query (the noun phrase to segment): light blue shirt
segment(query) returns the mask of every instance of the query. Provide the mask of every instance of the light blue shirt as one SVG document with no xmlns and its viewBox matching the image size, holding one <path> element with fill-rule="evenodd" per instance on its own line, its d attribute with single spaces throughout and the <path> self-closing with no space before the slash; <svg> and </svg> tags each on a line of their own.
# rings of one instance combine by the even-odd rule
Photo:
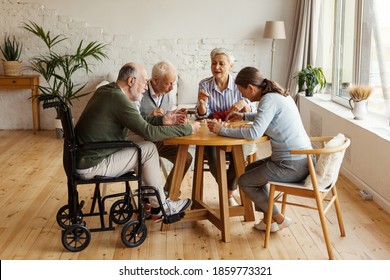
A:
<svg viewBox="0 0 390 280">
<path fill-rule="evenodd" d="M 296 160 L 305 158 L 307 155 L 291 155 L 289 150 L 296 149 L 312 149 L 310 140 L 305 130 L 297 107 L 290 95 L 286 97 L 280 94 L 274 93 L 268 93 L 260 99 L 258 106 L 257 112 L 245 113 L 245 120 L 253 121 L 253 125 L 248 128 L 222 128 L 219 134 L 224 136 L 254 140 L 266 134 L 270 139 L 272 151 L 271 159 L 274 161 L 287 160 Z"/>
<path fill-rule="evenodd" d="M 221 91 L 217 85 L 213 76 L 202 80 L 199 84 L 199 88 L 198 92 L 202 89 L 206 91 L 210 95 L 206 103 L 206 110 L 207 110 L 205 115 L 199 115 L 197 111 L 199 104 L 196 105 L 195 116 L 196 118 L 201 119 L 210 118 L 214 113 L 219 112 L 224 112 L 228 111 L 233 104 L 240 100 L 244 100 L 248 104 L 250 105 L 252 111 L 254 111 L 255 107 L 248 99 L 243 97 L 241 93 L 236 86 L 234 77 L 230 73 L 229 76 L 228 85 L 225 90 Z"/>
</svg>

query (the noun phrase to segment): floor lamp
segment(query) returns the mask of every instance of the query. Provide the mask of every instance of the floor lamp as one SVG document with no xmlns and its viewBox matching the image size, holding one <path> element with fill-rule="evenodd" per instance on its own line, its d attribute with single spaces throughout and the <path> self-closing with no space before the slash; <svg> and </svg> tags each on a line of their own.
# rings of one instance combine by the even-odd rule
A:
<svg viewBox="0 0 390 280">
<path fill-rule="evenodd" d="M 263 38 L 268 38 L 272 39 L 271 58 L 271 65 L 270 78 L 272 81 L 273 65 L 274 53 L 276 49 L 275 48 L 275 40 L 278 39 L 286 39 L 284 21 L 266 21 L 265 27 L 264 29 Z"/>
</svg>

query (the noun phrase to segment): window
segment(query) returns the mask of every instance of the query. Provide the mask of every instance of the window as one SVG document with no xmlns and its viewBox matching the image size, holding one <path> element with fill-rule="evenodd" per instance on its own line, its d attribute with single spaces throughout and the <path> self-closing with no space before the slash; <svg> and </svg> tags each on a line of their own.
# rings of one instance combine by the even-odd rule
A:
<svg viewBox="0 0 390 280">
<path fill-rule="evenodd" d="M 381 115 L 390 116 L 390 94 L 389 90 L 390 68 L 390 19 L 388 12 L 390 9 L 390 1 L 386 0 L 346 0 L 336 1 L 329 1 L 334 3 L 334 36 L 333 40 L 334 44 L 333 53 L 332 74 L 331 78 L 332 84 L 332 99 L 337 102 L 347 106 L 349 97 L 348 92 L 348 86 L 352 84 L 370 85 L 374 90 L 368 102 L 370 111 Z M 329 8 L 328 13 L 333 13 Z"/>
<path fill-rule="evenodd" d="M 369 100 L 369 110 L 383 115 L 390 116 L 390 94 L 389 89 L 390 75 L 390 18 L 388 12 L 390 9 L 390 2 L 387 0 L 365 0 L 363 6 L 363 11 L 361 50 L 361 60 L 360 83 L 370 85 L 374 90 Z"/>
</svg>

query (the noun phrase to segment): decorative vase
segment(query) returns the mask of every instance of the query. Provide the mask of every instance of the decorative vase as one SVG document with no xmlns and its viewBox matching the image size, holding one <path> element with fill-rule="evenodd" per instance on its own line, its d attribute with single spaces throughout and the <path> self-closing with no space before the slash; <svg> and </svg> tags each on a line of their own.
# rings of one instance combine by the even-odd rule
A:
<svg viewBox="0 0 390 280">
<path fill-rule="evenodd" d="M 4 71 L 5 76 L 20 76 L 21 74 L 21 62 L 19 61 L 3 61 L 3 65 Z"/>
<path fill-rule="evenodd" d="M 368 100 L 354 101 L 351 99 L 350 98 L 349 103 L 350 107 L 352 112 L 354 116 L 354 119 L 359 120 L 365 119 L 367 115 L 368 111 Z"/>
</svg>

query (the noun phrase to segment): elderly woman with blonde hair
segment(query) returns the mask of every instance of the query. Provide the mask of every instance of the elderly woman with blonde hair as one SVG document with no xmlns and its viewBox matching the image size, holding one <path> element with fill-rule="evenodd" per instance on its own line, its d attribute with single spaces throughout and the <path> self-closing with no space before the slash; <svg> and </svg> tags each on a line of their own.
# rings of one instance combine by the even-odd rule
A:
<svg viewBox="0 0 390 280">
<path fill-rule="evenodd" d="M 205 119 L 209 118 L 225 120 L 226 116 L 230 113 L 235 112 L 250 112 L 256 109 L 254 105 L 246 98 L 242 96 L 235 83 L 235 79 L 231 73 L 234 65 L 234 57 L 226 48 L 215 48 L 210 52 L 211 64 L 211 68 L 212 76 L 204 79 L 199 84 L 198 99 L 195 112 L 196 119 Z M 227 172 L 228 190 L 229 202 L 230 206 L 236 206 L 238 204 L 233 195 L 237 185 L 233 158 L 230 156 L 230 163 Z M 212 175 L 217 179 L 217 171 L 216 148 L 212 147 L 205 147 L 205 152 Z M 255 152 L 255 146 L 249 146 L 244 149 L 244 156 Z"/>
</svg>

